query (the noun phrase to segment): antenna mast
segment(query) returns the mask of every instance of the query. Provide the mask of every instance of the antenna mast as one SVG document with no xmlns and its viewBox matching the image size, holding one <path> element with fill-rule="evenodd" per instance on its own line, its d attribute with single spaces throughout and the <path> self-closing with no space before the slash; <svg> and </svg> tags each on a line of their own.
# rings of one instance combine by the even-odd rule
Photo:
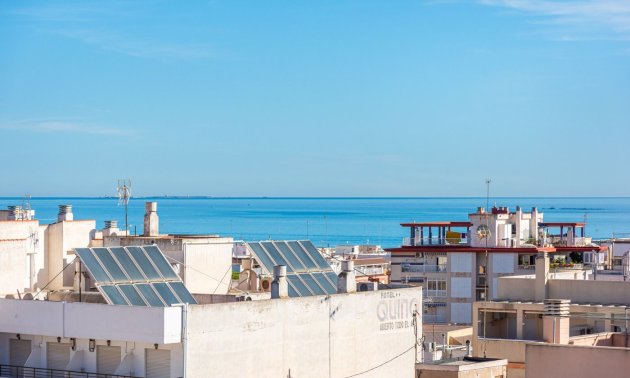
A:
<svg viewBox="0 0 630 378">
<path fill-rule="evenodd" d="M 489 209 L 489 200 L 490 186 L 491 180 L 490 178 L 486 178 L 485 182 L 487 187 L 486 204 L 486 211 L 490 210 Z"/>
<path fill-rule="evenodd" d="M 124 205 L 125 209 L 125 225 L 126 237 L 129 233 L 128 224 L 128 204 L 131 197 L 131 179 L 118 179 L 117 192 L 119 200 L 118 205 Z"/>
</svg>

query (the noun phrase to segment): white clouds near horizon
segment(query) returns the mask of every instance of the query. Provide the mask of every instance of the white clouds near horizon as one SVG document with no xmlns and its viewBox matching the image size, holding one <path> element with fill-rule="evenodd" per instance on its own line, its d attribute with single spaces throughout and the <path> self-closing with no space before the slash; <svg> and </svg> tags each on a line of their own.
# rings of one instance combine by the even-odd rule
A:
<svg viewBox="0 0 630 378">
<path fill-rule="evenodd" d="M 501 7 L 528 13 L 546 18 L 546 25 L 543 31 L 554 35 L 554 39 L 565 41 L 588 39 L 613 39 L 630 40 L 630 1 L 624 0 L 593 0 L 571 1 L 527 0 L 481 0 L 480 3 L 488 6 Z M 605 38 L 603 34 L 609 34 Z"/>
</svg>

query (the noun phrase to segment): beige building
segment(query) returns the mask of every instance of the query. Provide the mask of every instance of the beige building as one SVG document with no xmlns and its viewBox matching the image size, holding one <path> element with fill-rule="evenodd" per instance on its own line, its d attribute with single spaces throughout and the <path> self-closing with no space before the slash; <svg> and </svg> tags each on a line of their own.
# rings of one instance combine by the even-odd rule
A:
<svg viewBox="0 0 630 378">
<path fill-rule="evenodd" d="M 10 206 L 9 210 L 0 211 L 0 297 L 11 296 L 19 297 L 27 293 L 31 293 L 44 288 L 48 290 L 59 290 L 73 285 L 74 275 L 74 269 L 64 269 L 74 259 L 73 248 L 89 246 L 95 235 L 97 223 L 93 220 L 75 220 L 72 211 L 72 205 L 60 205 L 57 221 L 50 224 L 43 224 L 35 218 L 35 214 L 33 210 L 22 209 L 17 206 Z"/>
<path fill-rule="evenodd" d="M 416 364 L 416 378 L 505 378 L 507 375 L 507 360 L 503 359 L 499 359 L 472 357 L 463 357 L 460 358 L 440 360 L 427 363 L 420 363 Z"/>
<path fill-rule="evenodd" d="M 591 280 L 579 274 L 550 273 L 549 260 L 545 253 L 536 258 L 535 275 L 505 277 L 498 280 L 498 297 L 491 301 L 475 302 L 473 309 L 473 350 L 475 356 L 508 359 L 508 373 L 510 377 L 588 377 L 595 376 L 594 372 L 605 372 L 605 377 L 626 377 L 627 372 L 625 356 L 630 352 L 627 335 L 630 310 L 630 283 L 622 280 Z"/>
</svg>

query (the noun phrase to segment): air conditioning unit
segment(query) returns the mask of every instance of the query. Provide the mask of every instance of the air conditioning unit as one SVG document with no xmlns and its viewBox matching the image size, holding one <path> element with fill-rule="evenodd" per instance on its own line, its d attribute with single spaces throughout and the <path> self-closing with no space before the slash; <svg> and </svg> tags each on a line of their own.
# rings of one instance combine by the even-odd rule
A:
<svg viewBox="0 0 630 378">
<path fill-rule="evenodd" d="M 271 284 L 273 280 L 272 278 L 261 278 L 260 281 L 260 286 L 261 290 L 266 292 L 270 291 L 271 287 Z"/>
<path fill-rule="evenodd" d="M 370 291 L 377 291 L 378 289 L 378 283 L 376 282 L 359 282 L 357 286 L 357 291 L 361 292 Z"/>
</svg>

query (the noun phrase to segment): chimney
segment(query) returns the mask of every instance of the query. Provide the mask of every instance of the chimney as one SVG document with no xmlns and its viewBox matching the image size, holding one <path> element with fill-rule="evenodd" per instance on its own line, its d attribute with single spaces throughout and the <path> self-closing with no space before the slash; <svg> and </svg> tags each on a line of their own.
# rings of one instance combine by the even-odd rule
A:
<svg viewBox="0 0 630 378">
<path fill-rule="evenodd" d="M 19 220 L 20 218 L 21 207 L 20 206 L 12 205 L 7 206 L 8 210 L 9 211 L 7 220 Z"/>
<path fill-rule="evenodd" d="M 342 271 L 338 276 L 337 289 L 337 293 L 352 293 L 356 292 L 356 282 L 354 270 L 354 261 L 349 260 L 345 260 L 341 262 Z"/>
<path fill-rule="evenodd" d="M 566 299 L 548 299 L 544 301 L 543 328 L 543 340 L 548 343 L 557 344 L 568 344 L 569 340 L 569 335 L 570 321 L 569 317 L 570 311 L 570 300 Z"/>
<path fill-rule="evenodd" d="M 273 271 L 274 279 L 271 284 L 271 299 L 288 298 L 288 285 L 286 275 L 286 265 L 275 265 Z"/>
<path fill-rule="evenodd" d="M 103 230 L 103 236 L 107 236 L 116 235 L 119 231 L 116 220 L 108 220 L 104 221 L 105 226 Z"/>
<path fill-rule="evenodd" d="M 69 221 L 73 221 L 72 205 L 60 205 L 58 206 L 59 210 L 58 217 L 58 222 Z"/>
<path fill-rule="evenodd" d="M 144 232 L 143 236 L 159 236 L 159 218 L 157 214 L 157 202 L 145 202 L 145 210 L 146 212 L 144 218 Z"/>
<path fill-rule="evenodd" d="M 537 254 L 535 265 L 535 301 L 545 301 L 547 294 L 547 288 L 549 273 L 549 263 L 548 254 L 546 252 Z"/>
<path fill-rule="evenodd" d="M 471 348 L 470 344 L 471 344 L 470 340 L 466 340 L 465 345 L 466 343 L 466 353 L 465 357 L 470 357 L 471 355 Z"/>
</svg>

